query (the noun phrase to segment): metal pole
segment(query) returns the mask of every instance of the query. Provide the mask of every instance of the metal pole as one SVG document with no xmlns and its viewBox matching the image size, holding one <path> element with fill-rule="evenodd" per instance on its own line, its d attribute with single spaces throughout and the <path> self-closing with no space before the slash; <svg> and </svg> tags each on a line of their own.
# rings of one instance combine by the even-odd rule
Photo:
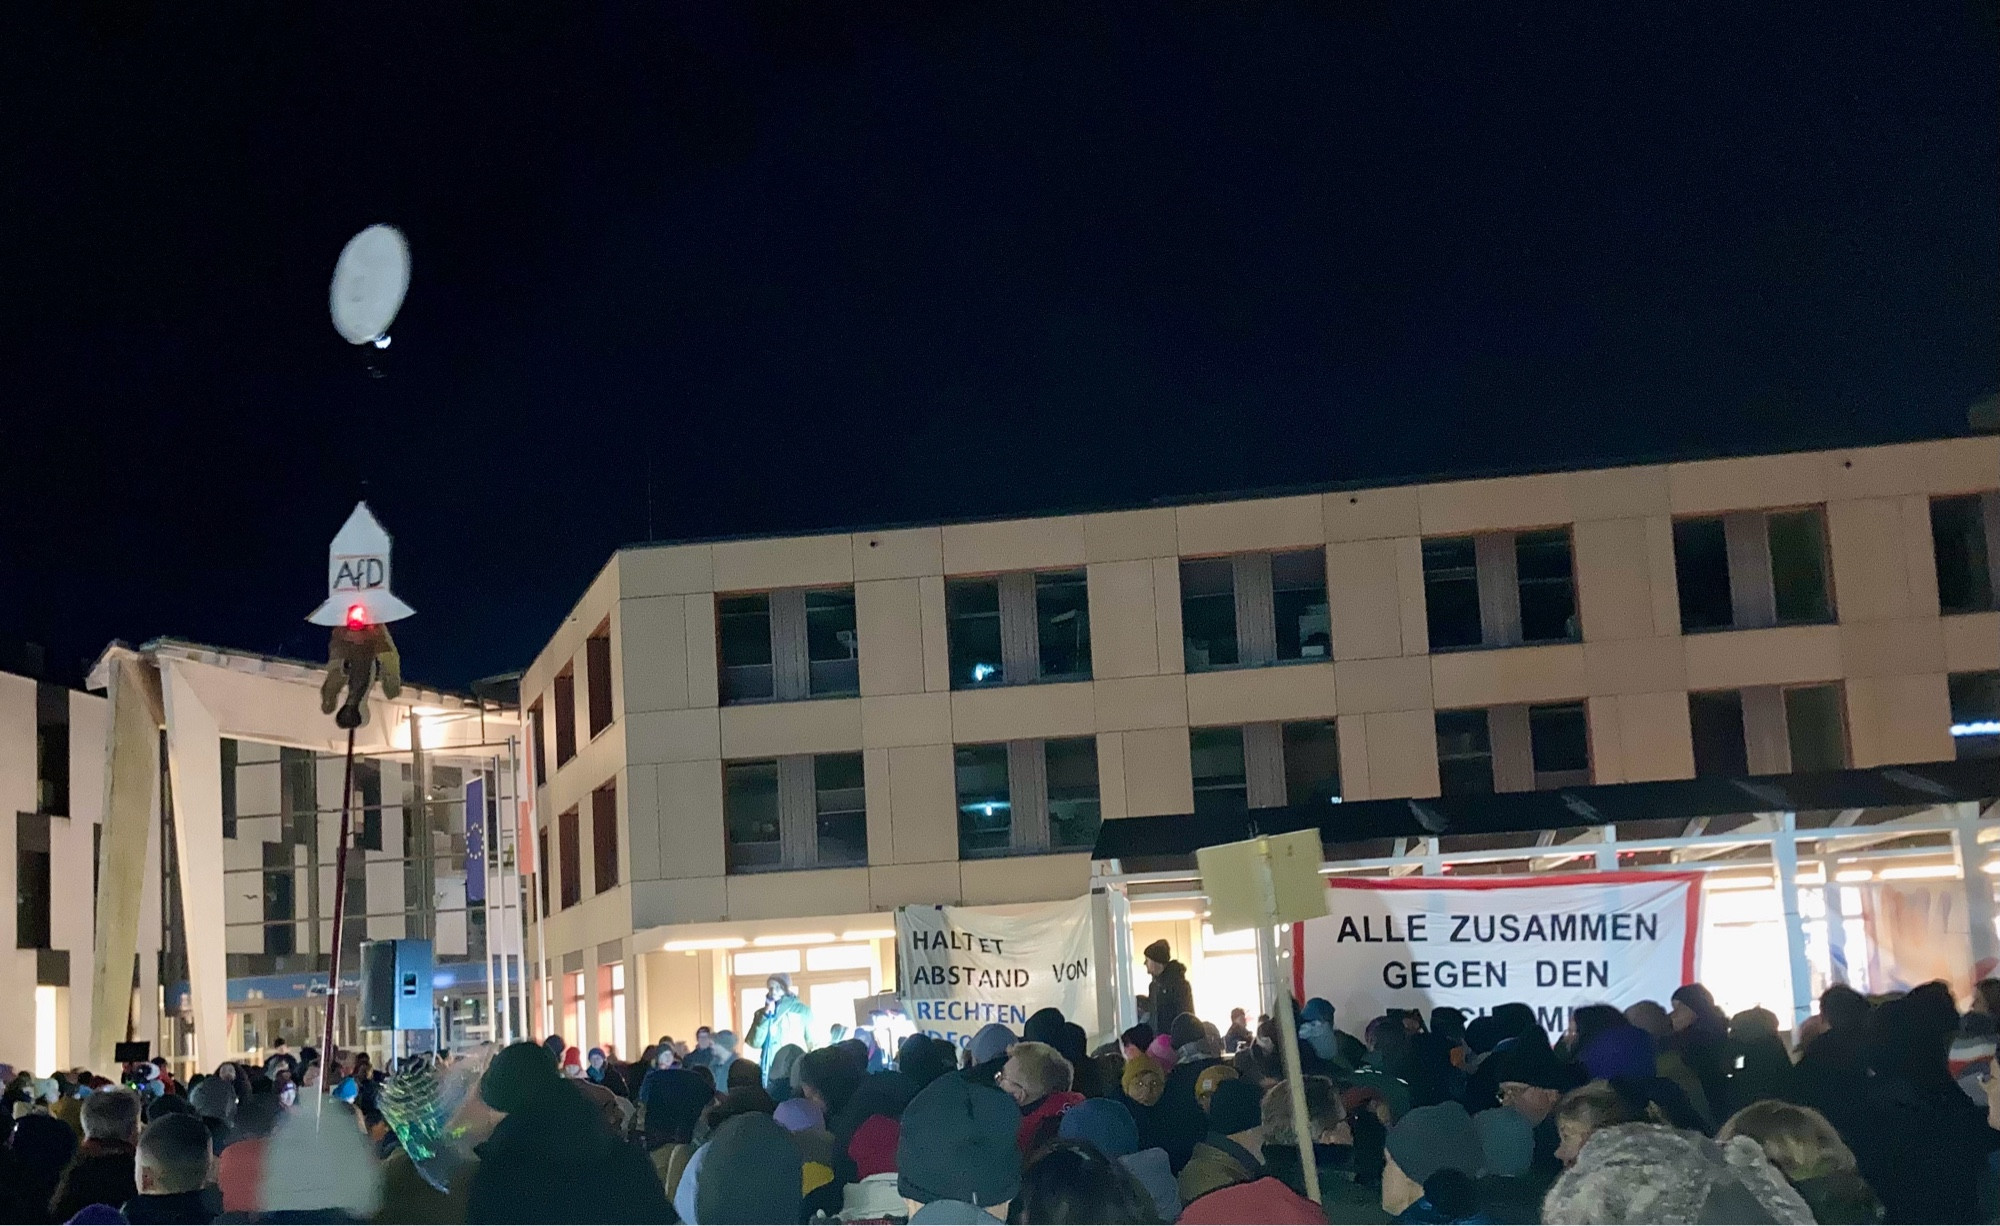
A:
<svg viewBox="0 0 2000 1226">
<path fill-rule="evenodd" d="M 331 1077 L 335 1050 L 335 1027 L 339 986 L 347 872 L 347 856 L 351 830 L 352 803 L 354 792 L 355 729 L 349 728 L 345 759 L 340 825 L 336 853 L 336 875 L 332 919 L 332 944 L 320 1066 L 320 1082 L 316 1105 L 323 1102 L 326 1092 L 332 1084 Z"/>
<path fill-rule="evenodd" d="M 1821 859 L 1822 881 L 1829 967 L 1829 979 L 1831 983 L 1847 985 L 1850 980 L 1845 943 L 1845 924 L 1843 894 L 1844 887 L 1837 882 L 1837 860 L 1831 856 Z"/>
<path fill-rule="evenodd" d="M 1300 1155 L 1307 1197 L 1315 1203 L 1323 1203 L 1317 1168 L 1299 1049 L 1292 988 L 1288 978 L 1280 976 L 1281 990 L 1277 998 L 1277 1009 L 1291 1104 L 1291 1118 Z M 1269 839 L 1260 837 L 1258 841 L 1260 883 L 1262 888 L 1265 923 L 1260 931 L 1269 935 L 1277 920 L 1277 902 L 1271 866 Z"/>
<path fill-rule="evenodd" d="M 1782 909 L 1790 970 L 1794 1030 L 1812 1014 L 1811 968 L 1807 953 L 1798 895 L 1796 833 L 1796 814 L 1788 811 L 1779 815 L 1779 828 L 1772 837 L 1772 855 L 1777 869 L 1779 900 Z"/>
<path fill-rule="evenodd" d="M 1975 978 L 1989 977 L 1994 973 L 1996 954 L 1996 937 L 1992 883 L 1983 870 L 1983 856 L 1978 839 L 1978 819 L 1979 807 L 1977 803 L 1954 804 L 1957 820 L 1954 835 L 1954 846 L 1966 898 L 1970 951 Z"/>
</svg>

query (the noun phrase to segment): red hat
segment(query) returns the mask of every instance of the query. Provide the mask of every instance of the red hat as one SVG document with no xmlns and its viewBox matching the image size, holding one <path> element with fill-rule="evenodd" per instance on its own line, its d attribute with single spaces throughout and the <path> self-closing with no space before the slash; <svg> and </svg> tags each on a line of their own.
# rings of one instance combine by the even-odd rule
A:
<svg viewBox="0 0 2000 1226">
<path fill-rule="evenodd" d="M 848 1155 L 855 1163 L 859 1178 L 866 1178 L 872 1175 L 897 1171 L 897 1153 L 900 1140 L 900 1121 L 892 1117 L 878 1114 L 869 1117 L 856 1130 L 848 1145 Z"/>
<path fill-rule="evenodd" d="M 582 1063 L 581 1053 L 577 1047 L 571 1046 L 565 1049 L 562 1062 L 564 1068 L 575 1066 L 581 1067 Z"/>
<path fill-rule="evenodd" d="M 1319 1206 L 1294 1192 L 1277 1178 L 1267 1176 L 1248 1183 L 1232 1185 L 1204 1195 L 1187 1205 L 1178 1219 L 1179 1223 L 1205 1226 L 1231 1226 L 1242 1223 L 1324 1226 L 1326 1214 Z"/>
</svg>

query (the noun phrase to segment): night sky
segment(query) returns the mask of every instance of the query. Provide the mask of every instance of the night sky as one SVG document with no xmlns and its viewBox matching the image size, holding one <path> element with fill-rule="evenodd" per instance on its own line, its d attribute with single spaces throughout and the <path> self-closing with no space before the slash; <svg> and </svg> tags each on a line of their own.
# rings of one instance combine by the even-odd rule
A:
<svg viewBox="0 0 2000 1226">
<path fill-rule="evenodd" d="M 1991 2 L 1764 4 L 1064 3 L 396 3 L 18 5 L 0 18 L 0 638 L 46 643 L 60 675 L 113 640 L 171 636 L 312 657 L 325 639 L 302 619 L 324 595 L 325 543 L 362 495 L 397 536 L 397 589 L 420 613 L 398 630 L 410 676 L 451 685 L 525 665 L 615 547 L 650 536 L 668 539 L 1057 510 L 1253 488 L 1692 453 L 1742 452 L 1961 433 L 1967 404 L 2000 383 L 2000 44 Z M 328 324 L 327 278 L 346 237 L 376 220 L 400 225 L 413 245 L 414 283 L 378 380 Z"/>
</svg>

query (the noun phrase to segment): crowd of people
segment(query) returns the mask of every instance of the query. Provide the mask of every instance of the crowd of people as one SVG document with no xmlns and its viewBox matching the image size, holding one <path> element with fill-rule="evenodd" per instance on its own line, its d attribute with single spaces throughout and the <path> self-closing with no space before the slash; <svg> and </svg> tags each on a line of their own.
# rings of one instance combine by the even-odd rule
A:
<svg viewBox="0 0 2000 1226">
<path fill-rule="evenodd" d="M 1093 1052 L 1082 1027 L 1050 1008 L 1028 1016 L 1020 1032 L 989 1024 L 962 1046 L 918 1033 L 886 1052 L 867 1030 L 818 1048 L 781 978 L 744 1043 L 727 1030 L 659 1040 L 631 1063 L 551 1037 L 461 1059 L 419 1058 L 379 1073 L 359 1054 L 276 1051 L 262 1066 L 227 1064 L 182 1086 L 159 1064 L 132 1065 L 117 1082 L 83 1073 L 40 1079 L 6 1070 L 0 1217 L 17 1222 L 150 1222 L 1281 1223 L 1995 1222 L 2000 1082 L 1993 1074 L 2000 981 L 1983 981 L 1964 1016 L 1942 982 L 1876 1001 L 1836 986 L 1791 1037 L 1761 1008 L 1726 1017 L 1699 983 L 1681 987 L 1668 1001 L 1579 1007 L 1554 1042 L 1526 1004 L 1469 1017 L 1455 1010 L 1393 1011 L 1350 1031 L 1320 998 L 1295 1009 L 1308 1137 L 1298 1136 L 1279 1023 L 1235 1011 L 1226 1030 L 1195 1016 L 1184 971 L 1160 942 L 1145 952 L 1154 978 L 1138 1024 Z M 457 1072 L 469 1087 L 461 1102 L 434 1090 Z"/>
</svg>

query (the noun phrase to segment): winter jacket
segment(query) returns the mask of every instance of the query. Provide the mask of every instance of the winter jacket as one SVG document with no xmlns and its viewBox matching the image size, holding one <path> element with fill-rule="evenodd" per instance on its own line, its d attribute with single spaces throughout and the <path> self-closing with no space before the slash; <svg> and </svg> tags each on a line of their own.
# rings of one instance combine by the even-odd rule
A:
<svg viewBox="0 0 2000 1226">
<path fill-rule="evenodd" d="M 1163 1223 L 1177 1220 L 1182 1208 L 1177 1183 L 1165 1150 L 1156 1147 L 1143 1149 L 1119 1159 L 1151 1199 L 1157 1211 L 1156 1217 Z"/>
<path fill-rule="evenodd" d="M 1329 1222 L 1386 1224 L 1391 1218 L 1380 1208 L 1380 1188 L 1356 1182 L 1351 1165 L 1352 1148 L 1344 1145 L 1316 1144 L 1314 1149 L 1321 1193 L 1321 1203 L 1326 1209 Z M 1261 1152 L 1267 1174 L 1281 1180 L 1296 1193 L 1305 1197 L 1306 1188 L 1299 1151 L 1295 1144 L 1265 1144 Z"/>
<path fill-rule="evenodd" d="M 788 1045 L 795 1045 L 804 1050 L 812 1050 L 812 1016 L 809 1007 L 794 994 L 786 993 L 776 1004 L 759 1010 L 746 1040 L 748 1046 L 758 1051 L 760 1064 L 767 1082 L 776 1052 Z"/>
<path fill-rule="evenodd" d="M 220 1211 L 220 1196 L 213 1186 L 176 1194 L 135 1196 L 125 1202 L 121 1210 L 128 1222 L 136 1224 L 192 1224 L 203 1226 L 214 1221 Z"/>
<path fill-rule="evenodd" d="M 470 1191 L 467 1220 L 472 1223 L 600 1222 L 617 1223 L 669 1221 L 672 1209 L 647 1154 L 613 1137 L 596 1107 L 570 1084 L 553 1085 L 534 1102 L 502 1119 L 487 1140 L 475 1147 L 481 1161 Z M 588 1195 L 578 1195 L 579 1180 L 588 1180 Z"/>
<path fill-rule="evenodd" d="M 95 1139 L 84 1141 L 58 1183 L 50 1214 L 56 1221 L 64 1222 L 90 1204 L 121 1205 L 138 1195 L 135 1179 L 135 1146 L 119 1141 Z"/>
<path fill-rule="evenodd" d="M 1072 1091 L 1060 1091 L 1046 1095 L 1024 1109 L 1022 1122 L 1017 1131 L 1017 1144 L 1024 1158 L 1033 1154 L 1044 1144 L 1056 1137 L 1061 1115 L 1069 1107 L 1085 1100 L 1083 1096 Z"/>
<path fill-rule="evenodd" d="M 1231 1138 L 1218 1134 L 1212 1134 L 1196 1145 L 1189 1160 L 1179 1174 L 1178 1190 L 1184 1204 L 1220 1188 L 1257 1179 L 1266 1174 L 1260 1159 Z"/>
<path fill-rule="evenodd" d="M 1194 1013 L 1194 1000 L 1185 965 L 1176 959 L 1164 964 L 1160 973 L 1151 978 L 1147 995 L 1152 1016 L 1147 1019 L 1156 1034 L 1168 1034 L 1174 1019 L 1184 1013 Z"/>
</svg>

